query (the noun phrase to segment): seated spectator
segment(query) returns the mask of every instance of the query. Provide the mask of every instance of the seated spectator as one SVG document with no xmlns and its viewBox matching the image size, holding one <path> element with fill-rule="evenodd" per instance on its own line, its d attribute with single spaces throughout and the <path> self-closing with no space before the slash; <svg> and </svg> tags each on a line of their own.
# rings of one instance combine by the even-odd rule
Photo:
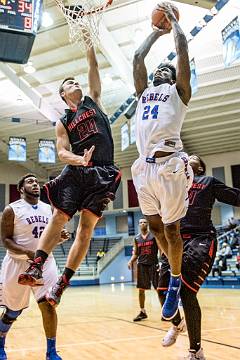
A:
<svg viewBox="0 0 240 360">
<path fill-rule="evenodd" d="M 229 220 L 228 218 L 228 226 L 229 230 L 236 228 L 237 225 L 239 225 L 239 221 L 233 217 L 232 216 Z"/>
<path fill-rule="evenodd" d="M 239 248 L 237 258 L 236 267 L 238 270 L 239 272 L 240 270 L 240 250 Z"/>
<path fill-rule="evenodd" d="M 222 261 L 222 265 L 221 268 L 222 271 L 227 270 L 227 259 L 232 258 L 232 252 L 231 248 L 228 243 L 224 242 L 222 245 L 222 247 L 219 253 L 219 257 L 218 264 L 219 266 L 219 262 Z"/>
<path fill-rule="evenodd" d="M 102 249 L 98 251 L 97 254 L 96 262 L 98 262 L 101 258 L 105 256 L 105 251 L 104 253 L 103 249 Z"/>
</svg>

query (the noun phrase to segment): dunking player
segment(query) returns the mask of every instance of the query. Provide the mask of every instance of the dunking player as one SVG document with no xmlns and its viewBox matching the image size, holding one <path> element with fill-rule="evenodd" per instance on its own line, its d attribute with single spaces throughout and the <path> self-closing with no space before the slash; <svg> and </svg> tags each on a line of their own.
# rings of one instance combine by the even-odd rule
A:
<svg viewBox="0 0 240 360">
<path fill-rule="evenodd" d="M 58 156 L 63 163 L 67 164 L 60 175 L 55 179 L 46 184 L 46 188 L 50 200 L 54 208 L 53 217 L 44 231 L 33 263 L 19 278 L 19 283 L 25 285 L 34 285 L 42 282 L 42 267 L 52 249 L 56 246 L 57 238 L 63 225 L 79 210 L 81 215 L 74 242 L 69 252 L 65 270 L 48 296 L 48 301 L 53 305 L 57 305 L 60 301 L 63 290 L 67 287 L 71 278 L 85 256 L 88 249 L 93 230 L 107 203 L 114 198 L 121 176 L 119 170 L 113 165 L 113 154 L 114 150 L 112 136 L 108 118 L 102 108 L 100 99 L 101 91 L 101 85 L 97 61 L 94 48 L 92 47 L 87 50 L 89 92 L 90 96 L 83 96 L 82 90 L 78 82 L 73 78 L 66 78 L 61 85 L 59 91 L 61 97 L 69 107 L 64 116 L 57 122 L 56 129 Z"/>
<path fill-rule="evenodd" d="M 134 240 L 133 253 L 131 258 L 128 264 L 129 269 L 132 269 L 133 264 L 137 259 L 137 287 L 139 290 L 139 297 L 140 313 L 132 321 L 140 321 L 147 318 L 145 307 L 145 290 L 151 289 L 151 283 L 156 291 L 157 290 L 159 278 L 158 255 L 158 247 L 155 239 L 149 231 L 148 227 L 148 223 L 146 219 L 143 218 L 139 220 L 140 233 L 136 236 Z"/>
<path fill-rule="evenodd" d="M 149 222 L 150 230 L 154 235 L 160 248 L 168 257 L 171 268 L 171 278 L 165 303 L 162 309 L 162 316 L 167 320 L 172 319 L 178 310 L 179 293 L 181 282 L 182 241 L 179 229 L 180 219 L 185 216 L 188 204 L 187 191 L 192 181 L 192 170 L 188 163 L 188 155 L 182 151 L 182 143 L 180 137 L 180 133 L 189 100 L 191 96 L 189 59 L 186 37 L 178 23 L 170 5 L 161 5 L 172 25 L 177 55 L 177 70 L 170 64 L 161 64 L 155 73 L 152 86 L 148 87 L 148 77 L 144 60 L 150 49 L 155 42 L 161 35 L 166 34 L 169 30 L 153 31 L 136 52 L 134 57 L 133 70 L 136 91 L 139 98 L 136 114 L 136 140 L 139 156 L 132 167 L 132 174 L 135 187 L 137 191 L 141 210 Z"/>
<path fill-rule="evenodd" d="M 204 354 L 201 348 L 201 311 L 197 297 L 197 293 L 200 287 L 211 270 L 215 256 L 217 247 L 216 232 L 211 220 L 211 213 L 215 200 L 234 206 L 240 206 L 240 190 L 235 188 L 230 188 L 215 178 L 210 176 L 205 176 L 205 163 L 196 155 L 189 156 L 189 163 L 192 167 L 194 172 L 194 178 L 192 186 L 189 192 L 189 207 L 186 215 L 181 221 L 181 234 L 184 242 L 182 266 L 182 287 L 180 292 L 186 320 L 190 344 L 188 359 L 195 360 L 193 359 L 205 360 Z M 159 283 L 161 301 L 163 303 L 165 298 L 164 291 L 167 290 L 170 278 L 169 273 L 169 264 L 166 257 L 163 256 Z M 174 325 L 165 336 L 162 343 L 165 346 L 169 346 L 174 343 L 183 326 L 179 312 L 178 312 L 174 319 Z"/>
<path fill-rule="evenodd" d="M 49 287 L 53 286 L 57 280 L 57 269 L 55 261 L 51 253 L 43 268 L 44 286 L 31 288 L 22 286 L 18 284 L 18 275 L 25 270 L 27 265 L 26 260 L 33 259 L 35 251 L 38 245 L 40 235 L 52 216 L 51 207 L 39 200 L 40 190 L 37 178 L 32 174 L 27 174 L 20 179 L 18 183 L 18 189 L 21 194 L 21 199 L 9 204 L 3 211 L 1 222 L 1 233 L 3 243 L 7 250 L 7 253 L 3 261 L 1 271 L 1 301 L 0 305 L 5 307 L 5 311 L 2 315 L 0 321 L 0 360 L 6 360 L 7 356 L 4 348 L 6 336 L 12 325 L 25 308 L 29 306 L 30 293 L 32 291 L 42 314 L 43 324 L 47 340 L 47 349 L 46 360 L 61 360 L 61 357 L 56 354 L 56 348 L 57 315 L 55 310 L 46 300 L 45 295 Z M 63 237 L 67 238 L 67 234 L 63 232 Z"/>
</svg>

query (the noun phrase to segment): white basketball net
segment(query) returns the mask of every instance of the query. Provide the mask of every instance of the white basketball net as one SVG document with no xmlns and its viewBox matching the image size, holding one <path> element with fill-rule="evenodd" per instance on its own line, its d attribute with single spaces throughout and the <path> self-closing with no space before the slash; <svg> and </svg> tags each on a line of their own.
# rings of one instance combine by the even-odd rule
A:
<svg viewBox="0 0 240 360">
<path fill-rule="evenodd" d="M 106 8 L 111 5 L 113 0 L 73 0 L 70 5 L 66 4 L 66 1 L 62 0 L 55 0 L 58 6 L 61 10 L 69 26 L 69 37 L 71 43 L 77 43 L 83 48 L 91 48 L 94 44 L 97 45 L 99 41 L 99 23 Z"/>
</svg>

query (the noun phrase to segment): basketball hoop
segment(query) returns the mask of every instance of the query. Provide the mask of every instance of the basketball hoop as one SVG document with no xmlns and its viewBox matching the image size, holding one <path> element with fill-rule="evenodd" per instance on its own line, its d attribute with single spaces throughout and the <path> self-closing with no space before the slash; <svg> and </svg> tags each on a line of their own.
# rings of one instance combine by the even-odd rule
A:
<svg viewBox="0 0 240 360">
<path fill-rule="evenodd" d="M 61 10 L 69 26 L 69 38 L 71 43 L 77 43 L 83 48 L 89 48 L 99 43 L 99 23 L 106 8 L 112 4 L 113 0 L 74 0 L 74 4 L 68 6 L 64 4 L 63 0 L 55 0 L 58 6 Z"/>
</svg>

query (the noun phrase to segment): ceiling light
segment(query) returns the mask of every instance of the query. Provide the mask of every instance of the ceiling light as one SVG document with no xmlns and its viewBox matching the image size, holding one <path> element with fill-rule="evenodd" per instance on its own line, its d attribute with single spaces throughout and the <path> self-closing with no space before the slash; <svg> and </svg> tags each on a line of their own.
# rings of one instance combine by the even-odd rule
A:
<svg viewBox="0 0 240 360">
<path fill-rule="evenodd" d="M 48 12 L 44 12 L 42 15 L 41 25 L 44 27 L 51 27 L 49 26 L 53 25 L 54 22 L 51 16 Z"/>
<path fill-rule="evenodd" d="M 24 72 L 28 74 L 31 74 L 35 72 L 36 70 L 32 64 L 32 61 L 27 61 L 29 62 L 25 65 L 24 66 Z"/>
</svg>

